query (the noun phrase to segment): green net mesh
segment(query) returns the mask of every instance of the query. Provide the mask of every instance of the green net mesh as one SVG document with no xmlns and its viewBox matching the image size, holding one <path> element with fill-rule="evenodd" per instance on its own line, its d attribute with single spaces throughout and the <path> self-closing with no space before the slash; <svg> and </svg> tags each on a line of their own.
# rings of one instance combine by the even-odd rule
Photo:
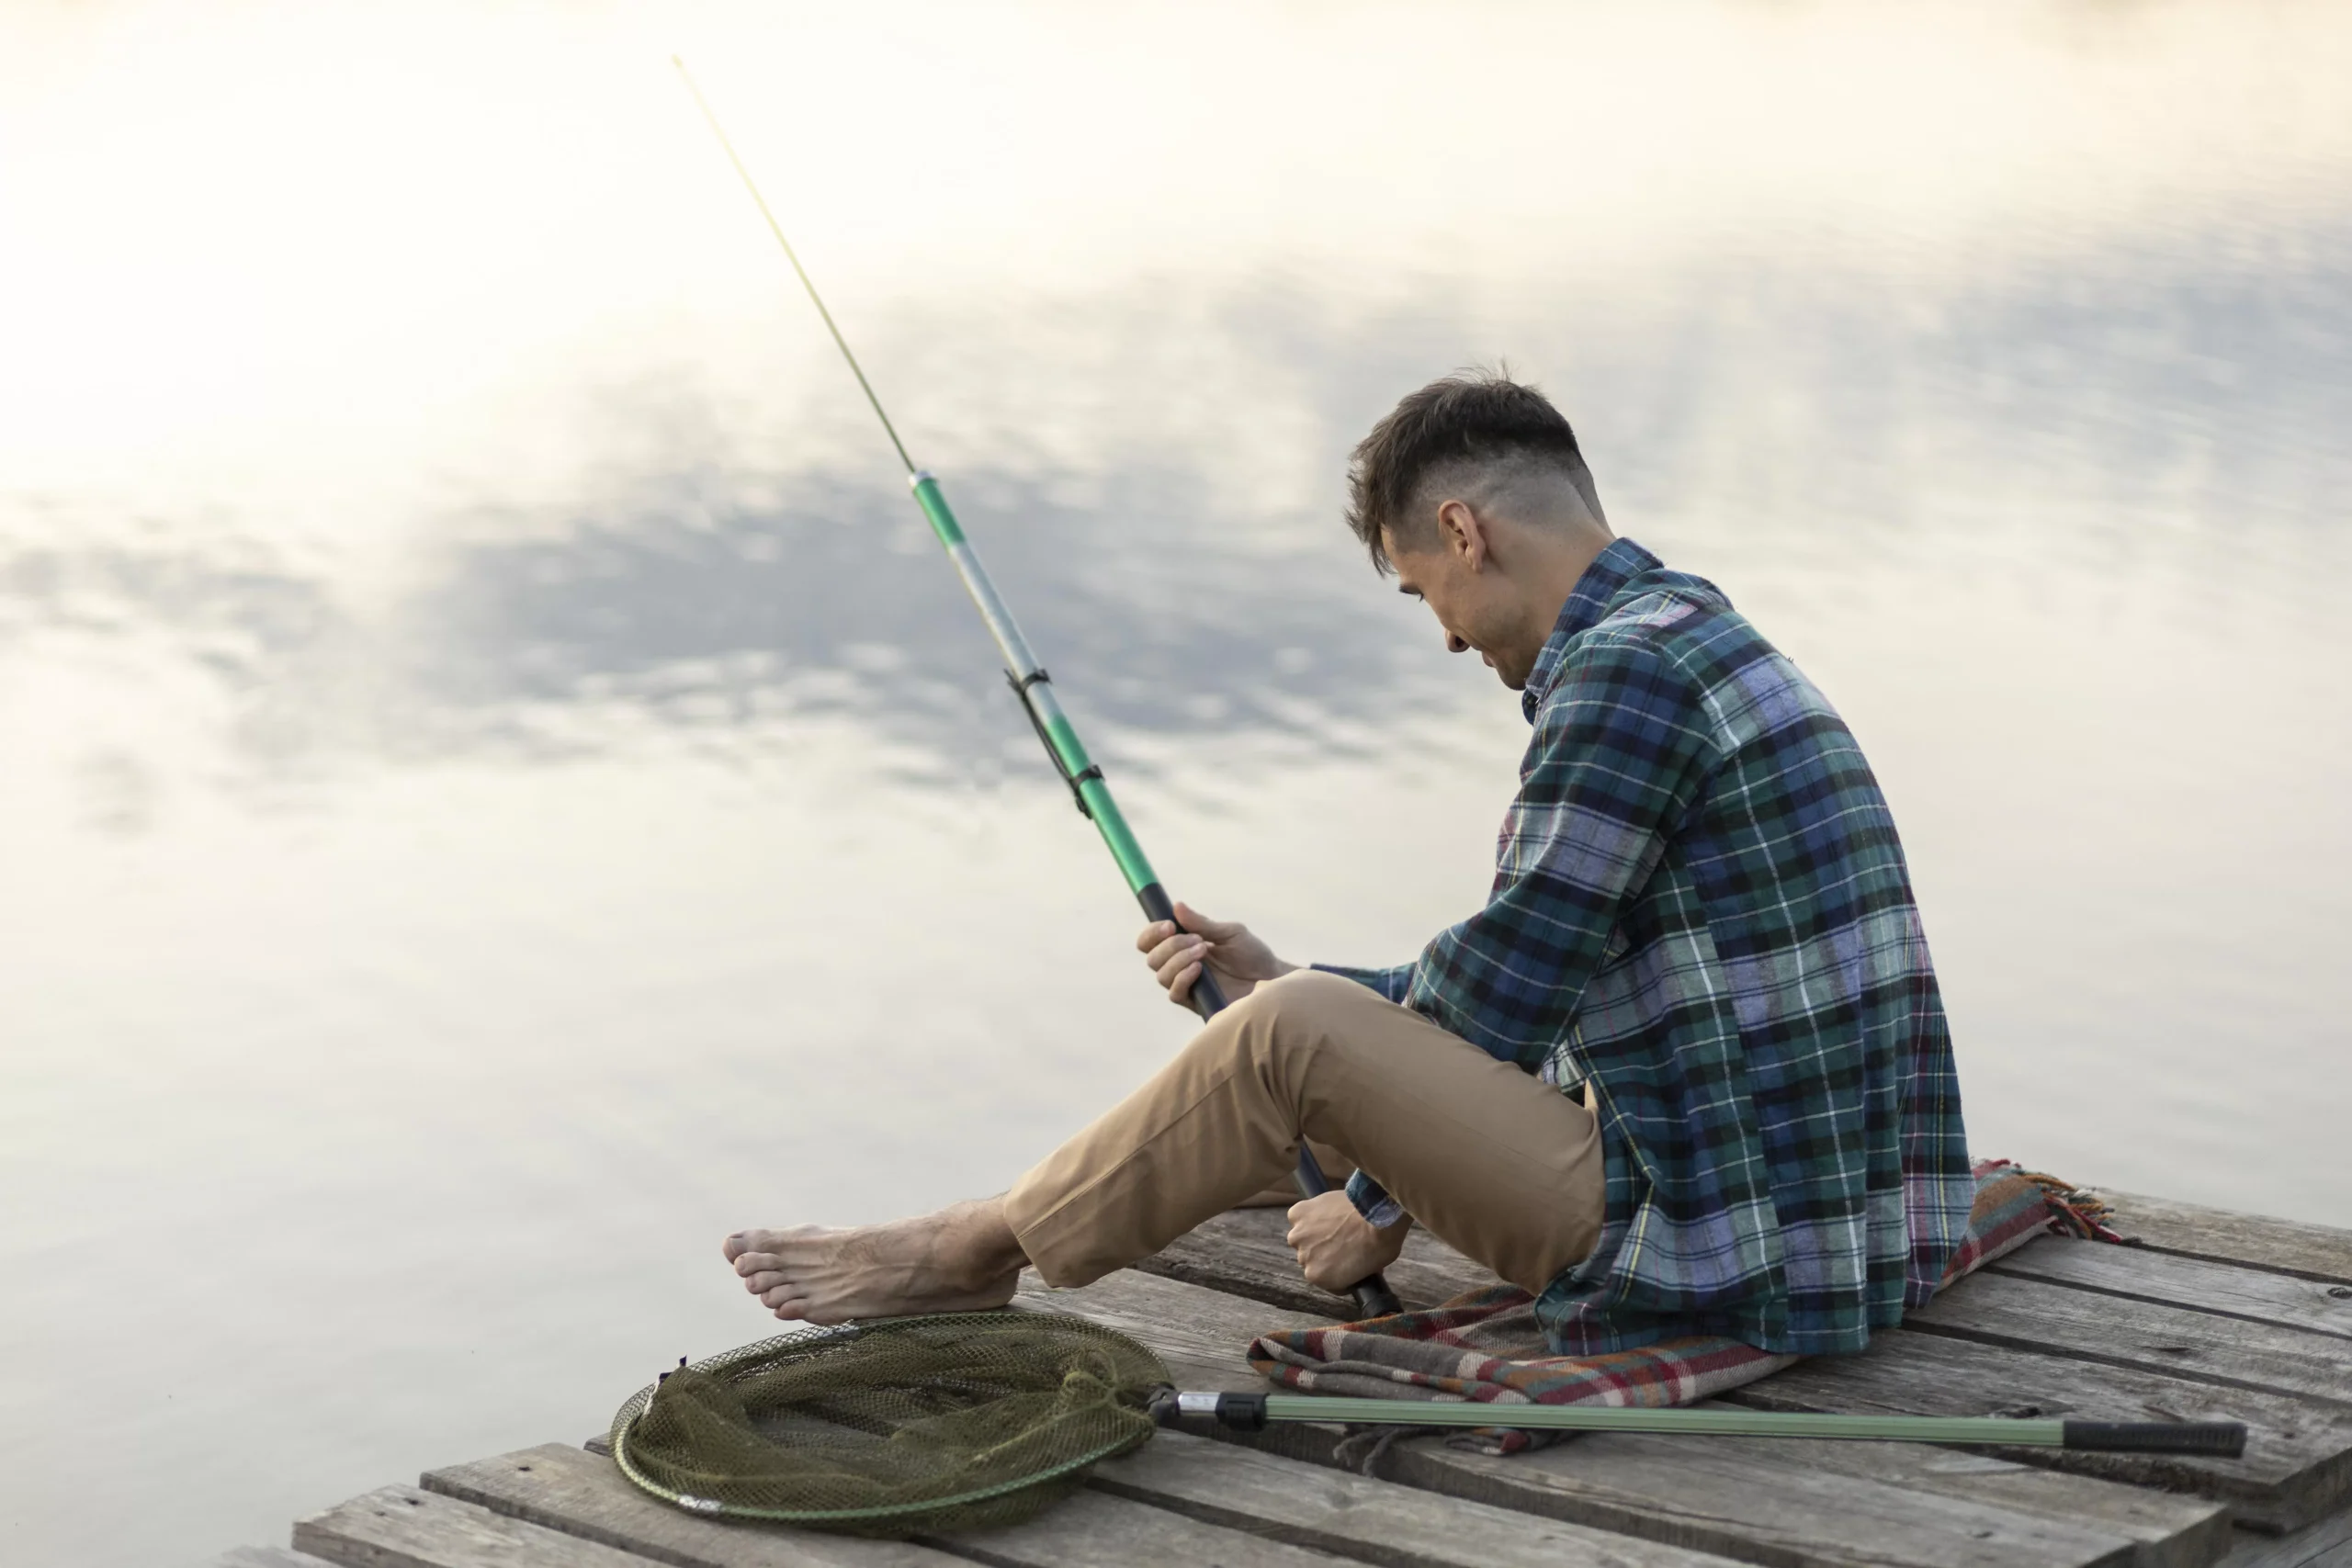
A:
<svg viewBox="0 0 2352 1568">
<path fill-rule="evenodd" d="M 644 1489 L 695 1512 L 872 1535 L 956 1532 L 1012 1524 L 1030 1517 L 1078 1484 L 1093 1463 L 1140 1446 L 1156 1429 L 1146 1402 L 1170 1380 L 1159 1359 L 1139 1343 L 1083 1319 L 1039 1313 L 998 1312 L 893 1319 L 798 1332 L 742 1348 L 670 1374 L 621 1406 L 610 1429 L 612 1454 L 627 1475 Z"/>
</svg>

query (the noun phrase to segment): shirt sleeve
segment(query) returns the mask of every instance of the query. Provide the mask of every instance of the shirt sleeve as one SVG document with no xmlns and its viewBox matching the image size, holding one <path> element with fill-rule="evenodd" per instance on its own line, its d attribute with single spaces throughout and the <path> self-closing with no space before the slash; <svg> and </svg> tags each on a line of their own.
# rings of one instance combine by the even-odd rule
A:
<svg viewBox="0 0 2352 1568">
<path fill-rule="evenodd" d="M 1415 967 L 1410 964 L 1383 968 L 1364 968 L 1314 963 L 1308 967 L 1340 976 L 1367 987 L 1388 1001 L 1402 1005 Z"/>
<path fill-rule="evenodd" d="M 1538 711 L 1517 795 L 1500 837 L 1493 892 L 1485 908 L 1434 938 L 1410 966 L 1402 1003 L 1500 1059 L 1534 1072 L 1567 1032 L 1587 984 L 1600 965 L 1623 907 L 1646 882 L 1702 789 L 1716 751 L 1698 682 L 1645 642 L 1612 639 L 1580 648 Z"/>
<path fill-rule="evenodd" d="M 1376 1228 L 1388 1229 L 1408 1217 L 1401 1204 L 1363 1169 L 1357 1169 L 1349 1179 L 1343 1190 L 1360 1214 Z"/>
</svg>

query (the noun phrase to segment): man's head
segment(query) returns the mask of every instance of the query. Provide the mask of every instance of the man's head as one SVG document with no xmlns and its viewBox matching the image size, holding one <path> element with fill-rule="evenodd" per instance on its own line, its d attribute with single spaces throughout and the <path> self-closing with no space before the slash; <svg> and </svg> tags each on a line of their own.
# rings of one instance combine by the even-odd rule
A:
<svg viewBox="0 0 2352 1568">
<path fill-rule="evenodd" d="M 1350 523 L 1381 572 L 1396 574 L 1400 591 L 1422 599 L 1436 615 L 1453 652 L 1477 649 L 1510 689 L 1521 689 L 1577 579 L 1612 538 L 1570 425 L 1538 390 L 1500 374 L 1465 373 L 1431 383 L 1405 398 L 1355 448 L 1350 472 Z"/>
</svg>

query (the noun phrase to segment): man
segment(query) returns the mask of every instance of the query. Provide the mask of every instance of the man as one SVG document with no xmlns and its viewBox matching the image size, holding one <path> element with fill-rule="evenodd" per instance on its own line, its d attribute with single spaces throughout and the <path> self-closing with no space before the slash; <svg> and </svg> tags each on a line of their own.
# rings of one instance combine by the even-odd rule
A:
<svg viewBox="0 0 2352 1568">
<path fill-rule="evenodd" d="M 1936 981 L 1890 812 L 1853 737 L 1824 697 L 1714 588 L 1611 535 L 1570 426 L 1535 389 L 1498 376 L 1464 376 L 1408 395 L 1354 451 L 1350 522 L 1379 569 L 1431 610 L 1452 651 L 1479 650 L 1533 725 L 1488 904 L 1393 970 L 1299 969 L 1246 930 L 1183 908 L 1137 939 L 1159 983 L 1181 1003 L 1205 965 L 1234 999 L 1157 1077 L 997 1197 L 888 1225 L 738 1233 L 724 1248 L 748 1289 L 780 1317 L 815 1322 L 1002 1304 L 1025 1263 L 1054 1285 L 1081 1284 L 1141 1258 L 1283 1176 L 1303 1136 L 1357 1167 L 1346 1188 L 1294 1206 L 1290 1238 L 1309 1280 L 1340 1290 L 1393 1260 L 1414 1223 L 1530 1292 L 1556 1353 L 1596 1353 L 1688 1333 L 1724 1333 L 1781 1353 L 1851 1352 L 1930 1293 L 1965 1228 L 1973 1195 L 1957 1085 Z"/>
</svg>

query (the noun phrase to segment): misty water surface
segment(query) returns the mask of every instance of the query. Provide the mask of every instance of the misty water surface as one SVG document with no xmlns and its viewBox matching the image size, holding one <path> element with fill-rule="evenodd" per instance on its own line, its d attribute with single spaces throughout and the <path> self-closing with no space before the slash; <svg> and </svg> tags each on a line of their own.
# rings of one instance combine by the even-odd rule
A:
<svg viewBox="0 0 2352 1568">
<path fill-rule="evenodd" d="M 1170 886 L 1303 958 L 1394 963 L 1478 902 L 1524 732 L 1514 700 L 1370 571 L 1339 520 L 1346 449 L 1402 391 L 1461 364 L 1509 360 L 1577 423 L 1617 528 L 1723 587 L 1830 693 L 1868 748 L 1901 821 L 1952 1016 L 1975 1147 L 2098 1184 L 2352 1224 L 2338 944 L 2352 924 L 2344 617 L 2352 487 L 2352 26 L 2324 6 L 1121 8 L 1045 6 L 702 11 L 130 6 L 25 11 L 0 31 L 0 942 L 1 1531 L 36 1554 L 100 1564 L 187 1561 L 424 1467 L 592 1431 L 654 1371 L 768 1328 L 716 1258 L 718 1236 L 746 1223 L 867 1220 L 1002 1186 L 1185 1038 L 1131 953 L 1133 906 L 1042 759 L 863 404 L 666 63 L 684 49 L 786 218 L 920 459 L 939 471 Z"/>
</svg>

